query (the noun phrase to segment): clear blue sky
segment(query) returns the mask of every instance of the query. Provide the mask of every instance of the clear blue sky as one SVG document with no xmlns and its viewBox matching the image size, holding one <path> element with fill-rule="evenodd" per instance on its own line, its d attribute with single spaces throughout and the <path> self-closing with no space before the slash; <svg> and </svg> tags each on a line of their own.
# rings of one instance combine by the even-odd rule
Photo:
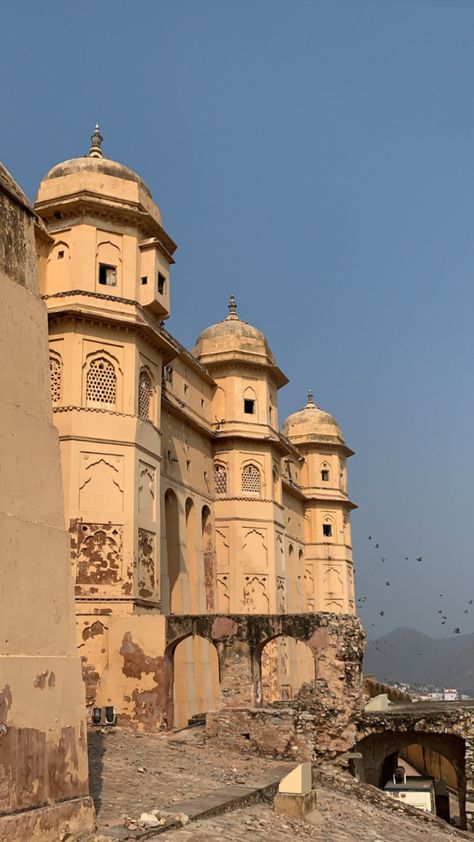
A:
<svg viewBox="0 0 474 842">
<path fill-rule="evenodd" d="M 352 517 L 358 593 L 368 597 L 361 614 L 372 637 L 404 624 L 441 637 L 460 624 L 464 632 L 474 632 L 474 611 L 463 616 L 467 600 L 474 597 L 473 499 L 474 489 L 473 427 L 474 127 L 474 2 L 470 0 L 323 0 L 104 0 L 73 2 L 19 2 L 2 4 L 0 19 L 0 70 L 2 81 L 1 158 L 31 197 L 43 173 L 58 161 L 86 153 L 93 124 L 99 119 L 105 140 L 104 153 L 139 171 L 163 211 L 166 228 L 179 245 L 173 276 L 173 314 L 168 327 L 189 347 L 203 327 L 223 317 L 229 292 L 236 293 L 240 316 L 264 330 L 290 383 L 281 393 L 281 418 L 303 405 L 308 385 L 314 389 L 318 404 L 335 414 L 356 454 L 350 465 L 350 492 L 361 508 Z M 440 626 L 438 593 L 442 593 L 450 622 Z"/>
</svg>

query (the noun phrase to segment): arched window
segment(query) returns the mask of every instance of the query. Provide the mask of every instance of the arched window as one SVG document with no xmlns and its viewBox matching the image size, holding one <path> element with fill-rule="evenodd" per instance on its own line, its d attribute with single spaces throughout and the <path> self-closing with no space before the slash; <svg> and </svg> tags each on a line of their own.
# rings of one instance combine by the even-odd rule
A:
<svg viewBox="0 0 474 842">
<path fill-rule="evenodd" d="M 330 467 L 329 463 L 325 461 L 321 465 L 321 480 L 324 482 L 329 482 L 330 480 Z"/>
<path fill-rule="evenodd" d="M 49 359 L 50 361 L 50 380 L 52 401 L 53 405 L 61 404 L 62 388 L 62 364 L 59 356 L 51 354 Z"/>
<path fill-rule="evenodd" d="M 98 406 L 115 407 L 117 394 L 117 377 L 114 365 L 108 360 L 102 357 L 99 357 L 92 360 L 87 373 L 86 388 L 86 398 L 88 406 Z"/>
<path fill-rule="evenodd" d="M 138 415 L 143 420 L 152 420 L 151 418 L 153 391 L 153 385 L 151 377 L 146 369 L 142 369 L 139 376 L 138 393 Z"/>
<path fill-rule="evenodd" d="M 257 466 L 251 464 L 244 466 L 242 472 L 242 492 L 260 493 L 261 489 L 261 476 L 260 471 Z"/>
<path fill-rule="evenodd" d="M 217 463 L 214 465 L 215 475 L 215 489 L 216 495 L 220 495 L 227 494 L 228 489 L 227 476 L 227 470 L 226 466 L 222 464 Z"/>
<path fill-rule="evenodd" d="M 243 408 L 244 414 L 251 415 L 255 415 L 257 412 L 257 406 L 256 393 L 253 388 L 247 387 L 243 393 Z"/>
<path fill-rule="evenodd" d="M 324 516 L 322 524 L 322 531 L 324 539 L 330 538 L 334 538 L 335 533 L 333 519 L 329 516 Z"/>
</svg>

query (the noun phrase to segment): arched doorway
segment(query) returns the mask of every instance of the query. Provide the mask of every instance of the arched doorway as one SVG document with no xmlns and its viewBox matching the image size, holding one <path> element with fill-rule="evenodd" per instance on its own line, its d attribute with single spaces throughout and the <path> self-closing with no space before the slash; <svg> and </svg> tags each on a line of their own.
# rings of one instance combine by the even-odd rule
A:
<svg viewBox="0 0 474 842">
<path fill-rule="evenodd" d="M 466 787 L 465 764 L 465 740 L 455 735 L 415 731 L 387 731 L 374 732 L 357 743 L 356 750 L 362 754 L 362 759 L 357 762 L 357 769 L 361 780 L 381 788 L 391 779 L 394 769 L 400 761 L 406 761 L 420 774 L 433 777 L 436 784 L 445 779 L 448 785 L 456 797 L 450 799 L 453 807 L 457 798 L 457 808 L 452 813 L 459 816 L 461 827 L 466 827 Z"/>
<path fill-rule="evenodd" d="M 178 498 L 172 489 L 167 489 L 165 496 L 165 525 L 167 560 L 167 568 L 169 584 L 169 601 L 171 613 L 181 613 L 182 609 L 182 597 L 179 578 L 180 570 L 179 518 Z"/>
<path fill-rule="evenodd" d="M 289 700 L 295 697 L 303 684 L 313 681 L 315 677 L 315 662 L 313 653 L 306 643 L 284 635 L 279 635 L 264 643 L 261 648 L 260 661 L 261 691 L 261 700 L 263 704 L 281 700 Z"/>
<path fill-rule="evenodd" d="M 171 653 L 173 664 L 173 724 L 175 728 L 184 727 L 188 724 L 189 719 L 196 714 L 205 713 L 218 707 L 220 702 L 219 675 L 219 665 L 217 651 L 214 645 L 204 638 L 197 635 L 190 635 L 179 642 Z"/>
</svg>

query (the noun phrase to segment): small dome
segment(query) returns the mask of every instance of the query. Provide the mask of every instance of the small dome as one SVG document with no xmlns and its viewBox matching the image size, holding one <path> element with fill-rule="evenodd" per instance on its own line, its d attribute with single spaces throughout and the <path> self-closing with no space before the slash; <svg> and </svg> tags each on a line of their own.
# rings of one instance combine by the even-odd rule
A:
<svg viewBox="0 0 474 842">
<path fill-rule="evenodd" d="M 292 443 L 297 444 L 308 442 L 321 442 L 345 444 L 343 435 L 338 424 L 332 415 L 314 404 L 313 394 L 308 392 L 308 401 L 305 407 L 289 416 L 283 423 L 282 432 Z"/>
<path fill-rule="evenodd" d="M 197 339 L 193 354 L 206 364 L 207 358 L 212 357 L 217 361 L 225 355 L 228 359 L 229 355 L 240 357 L 250 356 L 256 358 L 270 366 L 276 366 L 275 359 L 265 336 L 260 330 L 241 320 L 238 316 L 234 296 L 231 296 L 228 307 L 229 311 L 228 316 L 223 320 L 205 329 Z"/>
<path fill-rule="evenodd" d="M 52 167 L 43 178 L 43 182 L 52 179 L 74 174 L 81 174 L 89 172 L 106 175 L 134 182 L 139 185 L 148 195 L 151 199 L 151 193 L 149 189 L 137 173 L 120 163 L 103 157 L 94 157 L 87 155 L 62 162 Z"/>
<path fill-rule="evenodd" d="M 121 163 L 103 157 L 101 147 L 103 141 L 98 124 L 91 138 L 91 146 L 88 155 L 67 160 L 56 165 L 49 170 L 41 181 L 36 198 L 40 212 L 46 204 L 72 196 L 87 194 L 140 209 L 147 213 L 162 226 L 161 212 L 155 203 L 148 187 L 136 172 Z"/>
</svg>

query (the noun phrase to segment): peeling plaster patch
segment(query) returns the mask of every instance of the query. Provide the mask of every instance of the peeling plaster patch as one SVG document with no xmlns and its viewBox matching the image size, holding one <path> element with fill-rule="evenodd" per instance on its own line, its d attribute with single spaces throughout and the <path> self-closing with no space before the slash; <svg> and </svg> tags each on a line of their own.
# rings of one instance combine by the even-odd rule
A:
<svg viewBox="0 0 474 842">
<path fill-rule="evenodd" d="M 104 524 L 96 523 L 85 523 L 80 520 L 72 519 L 70 525 L 71 547 L 71 554 L 76 563 L 76 575 L 77 585 L 115 584 L 119 581 L 122 561 L 123 527 L 109 523 Z"/>
<path fill-rule="evenodd" d="M 7 684 L 0 693 L 0 718 L 3 722 L 7 719 L 8 713 L 12 705 L 12 695 L 10 686 Z"/>
<path fill-rule="evenodd" d="M 321 628 L 315 631 L 312 635 L 308 641 L 308 644 L 311 649 L 316 650 L 323 649 L 327 647 L 329 641 L 329 637 L 327 629 Z"/>
<path fill-rule="evenodd" d="M 34 686 L 35 688 L 44 689 L 48 675 L 49 675 L 49 670 L 48 670 L 43 673 L 37 675 L 34 681 Z"/>
<path fill-rule="evenodd" d="M 100 676 L 99 674 L 93 665 L 87 663 L 88 659 L 84 656 L 81 657 L 83 679 L 85 684 L 86 698 L 86 704 L 93 704 L 95 700 L 100 682 Z"/>
<path fill-rule="evenodd" d="M 120 653 L 124 660 L 122 672 L 126 677 L 139 680 L 151 675 L 154 684 L 145 688 L 135 687 L 131 695 L 131 700 L 134 706 L 133 714 L 124 714 L 123 718 L 128 719 L 130 724 L 137 725 L 146 729 L 153 729 L 158 725 L 162 724 L 166 701 L 166 693 L 164 685 L 164 660 L 162 656 L 153 657 L 146 655 L 139 645 L 133 641 L 131 632 L 126 632 L 123 638 Z"/>
<path fill-rule="evenodd" d="M 139 596 L 143 598 L 153 597 L 156 585 L 155 576 L 155 534 L 139 527 L 138 534 L 138 580 Z"/>
<path fill-rule="evenodd" d="M 61 729 L 58 742 L 53 742 L 45 732 L 30 728 L 9 728 L 2 739 L 0 757 L 0 803 L 7 806 L 10 812 L 26 809 L 54 801 L 63 801 L 69 798 L 76 798 L 87 794 L 87 776 L 83 780 L 79 774 L 79 762 L 76 731 L 72 725 Z M 28 762 L 19 763 L 19 758 L 28 758 Z"/>
<path fill-rule="evenodd" d="M 235 635 L 238 630 L 238 624 L 233 619 L 226 617 L 217 617 L 213 622 L 211 635 L 215 639 Z"/>
<path fill-rule="evenodd" d="M 86 642 L 89 638 L 93 638 L 98 635 L 104 634 L 106 627 L 98 620 L 83 629 L 82 635 L 82 639 Z"/>
</svg>

